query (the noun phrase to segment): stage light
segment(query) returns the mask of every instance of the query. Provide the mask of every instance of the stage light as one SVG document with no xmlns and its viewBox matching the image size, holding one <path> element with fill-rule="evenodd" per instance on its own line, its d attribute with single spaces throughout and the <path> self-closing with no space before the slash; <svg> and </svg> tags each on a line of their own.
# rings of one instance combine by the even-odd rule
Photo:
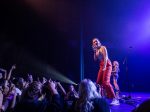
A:
<svg viewBox="0 0 150 112">
<path fill-rule="evenodd" d="M 42 76 L 46 77 L 50 79 L 51 78 L 53 80 L 59 81 L 65 83 L 76 85 L 78 85 L 73 81 L 71 80 L 61 73 L 52 67 L 48 64 L 45 64 L 47 63 L 41 61 L 38 59 L 37 59 L 33 56 L 28 53 L 24 53 L 26 52 L 22 53 L 26 61 L 26 64 L 28 64 L 32 67 L 31 68 L 37 69 L 34 71 L 39 72 L 43 75 Z"/>
<path fill-rule="evenodd" d="M 50 77 L 55 80 L 59 80 L 58 81 L 70 84 L 77 85 L 77 84 L 68 78 L 66 77 L 62 74 L 53 68 L 47 65 L 45 68 L 46 68 L 46 71 L 47 75 L 45 76 Z"/>
<path fill-rule="evenodd" d="M 49 65 L 47 64 L 45 64 L 41 62 L 36 61 L 35 65 L 37 69 L 44 73 L 44 76 L 48 78 L 52 78 L 50 79 L 58 81 L 65 83 L 76 85 L 77 85 L 75 82 L 66 77 L 55 69 Z"/>
</svg>

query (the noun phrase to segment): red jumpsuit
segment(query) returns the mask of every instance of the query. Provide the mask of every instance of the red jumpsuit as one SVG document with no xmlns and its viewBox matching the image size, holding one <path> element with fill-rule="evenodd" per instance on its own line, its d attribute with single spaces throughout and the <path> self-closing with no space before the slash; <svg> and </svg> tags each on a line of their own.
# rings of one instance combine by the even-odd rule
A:
<svg viewBox="0 0 150 112">
<path fill-rule="evenodd" d="M 110 79 L 111 75 L 112 67 L 111 61 L 108 59 L 107 58 L 106 70 L 103 71 L 104 63 L 104 62 L 102 59 L 100 62 L 100 68 L 98 73 L 97 82 L 99 84 L 103 87 L 102 90 L 103 88 L 106 92 L 108 98 L 115 98 L 115 94 L 112 86 L 110 83 Z"/>
</svg>

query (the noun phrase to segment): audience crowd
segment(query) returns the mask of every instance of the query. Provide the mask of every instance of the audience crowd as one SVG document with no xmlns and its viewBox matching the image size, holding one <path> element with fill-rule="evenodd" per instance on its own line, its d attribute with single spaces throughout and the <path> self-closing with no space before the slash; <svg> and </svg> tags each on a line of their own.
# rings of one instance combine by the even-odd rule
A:
<svg viewBox="0 0 150 112">
<path fill-rule="evenodd" d="M 68 83 L 67 88 L 64 88 L 60 82 L 57 82 L 51 79 L 48 79 L 44 77 L 40 80 L 38 77 L 34 79 L 32 75 L 30 74 L 27 75 L 26 78 L 20 77 L 14 77 L 14 75 L 12 75 L 13 70 L 17 68 L 14 64 L 9 71 L 8 71 L 4 69 L 0 68 L 0 112 L 111 112 L 110 107 L 106 99 L 102 97 L 101 98 L 100 86 L 96 84 L 89 79 L 85 79 L 81 81 L 79 85 L 77 92 L 75 87 L 74 86 L 74 85 L 69 84 Z"/>
</svg>

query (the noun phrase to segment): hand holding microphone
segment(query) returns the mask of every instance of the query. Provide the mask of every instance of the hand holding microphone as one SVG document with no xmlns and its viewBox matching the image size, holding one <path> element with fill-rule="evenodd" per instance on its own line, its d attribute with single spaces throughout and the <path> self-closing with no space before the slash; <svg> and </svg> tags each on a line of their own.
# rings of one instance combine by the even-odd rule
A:
<svg viewBox="0 0 150 112">
<path fill-rule="evenodd" d="M 95 53 L 97 49 L 97 45 L 92 45 L 93 50 Z"/>
</svg>

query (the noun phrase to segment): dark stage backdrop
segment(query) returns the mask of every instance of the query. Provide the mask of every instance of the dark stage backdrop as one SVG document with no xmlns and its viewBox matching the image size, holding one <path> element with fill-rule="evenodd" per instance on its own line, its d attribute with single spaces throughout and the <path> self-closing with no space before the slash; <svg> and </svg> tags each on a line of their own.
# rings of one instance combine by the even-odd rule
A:
<svg viewBox="0 0 150 112">
<path fill-rule="evenodd" d="M 22 0 L 24 1 L 16 0 L 7 0 L 9 1 L 2 0 L 0 5 L 1 9 L 0 36 L 1 39 L 0 44 L 0 59 L 1 67 L 8 69 L 10 69 L 12 64 L 16 63 L 17 67 L 16 71 L 14 73 L 17 75 L 25 75 L 28 73 L 39 75 L 46 74 L 43 69 L 47 64 L 52 67 L 62 74 L 68 77 L 74 81 L 79 83 L 80 68 L 79 64 L 80 52 L 79 48 L 80 44 L 80 34 L 79 13 L 78 2 L 63 1 L 47 0 Z"/>
<path fill-rule="evenodd" d="M 11 65 L 15 63 L 18 68 L 14 71 L 14 75 L 19 76 L 25 76 L 27 73 L 31 73 L 40 76 L 47 73 L 42 69 L 47 65 L 51 66 L 64 75 L 77 83 L 80 81 L 80 47 L 83 47 L 84 67 L 84 74 L 85 78 L 89 78 L 96 82 L 97 73 L 99 68 L 99 63 L 93 61 L 93 54 L 91 46 L 91 41 L 94 36 L 100 39 L 102 44 L 106 46 L 108 50 L 109 58 L 113 61 L 118 60 L 120 64 L 119 83 L 121 91 L 150 91 L 148 87 L 150 76 L 150 54 L 149 50 L 150 46 L 150 1 L 146 0 L 83 0 L 78 0 L 74 1 L 68 0 L 21 0 L 1 0 L 0 5 L 0 67 L 5 68 L 9 70 Z M 81 39 L 83 39 L 83 46 L 80 46 Z M 128 71 L 126 71 L 126 67 L 128 67 Z"/>
</svg>

